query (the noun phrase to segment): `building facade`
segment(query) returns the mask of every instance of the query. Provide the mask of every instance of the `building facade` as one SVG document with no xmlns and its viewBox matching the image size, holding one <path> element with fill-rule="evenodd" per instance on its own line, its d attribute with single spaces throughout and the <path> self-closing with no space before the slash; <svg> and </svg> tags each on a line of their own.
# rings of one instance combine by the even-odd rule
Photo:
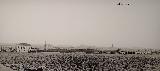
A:
<svg viewBox="0 0 160 71">
<path fill-rule="evenodd" d="M 19 52 L 29 52 L 30 51 L 32 47 L 31 44 L 25 43 L 19 43 L 21 44 L 17 44 L 16 47 L 16 51 Z"/>
<path fill-rule="evenodd" d="M 1 44 L 0 47 L 0 51 L 3 52 L 15 52 L 16 50 L 15 51 L 16 45 L 17 44 Z"/>
</svg>

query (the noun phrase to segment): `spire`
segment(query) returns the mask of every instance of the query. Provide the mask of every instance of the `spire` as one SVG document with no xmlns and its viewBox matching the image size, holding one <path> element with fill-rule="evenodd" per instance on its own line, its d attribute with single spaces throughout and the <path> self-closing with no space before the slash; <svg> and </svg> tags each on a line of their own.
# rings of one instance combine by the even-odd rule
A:
<svg viewBox="0 0 160 71">
<path fill-rule="evenodd" d="M 112 47 L 114 47 L 114 44 L 112 44 Z"/>
<path fill-rule="evenodd" d="M 46 47 L 47 45 L 45 40 L 44 49 L 46 52 Z"/>
</svg>

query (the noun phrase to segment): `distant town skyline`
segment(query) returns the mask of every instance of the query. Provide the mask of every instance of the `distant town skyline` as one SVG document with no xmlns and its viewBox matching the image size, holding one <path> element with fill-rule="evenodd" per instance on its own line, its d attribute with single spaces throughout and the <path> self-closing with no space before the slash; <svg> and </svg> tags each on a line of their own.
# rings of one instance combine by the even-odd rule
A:
<svg viewBox="0 0 160 71">
<path fill-rule="evenodd" d="M 138 47 L 145 48 L 160 48 L 160 43 L 159 45 L 160 40 L 159 36 L 160 36 L 160 0 L 127 0 L 123 1 L 117 0 L 13 0 L 0 0 L 0 43 L 19 43 L 24 42 L 34 44 L 44 44 L 44 40 L 51 44 L 56 45 L 71 45 L 75 46 L 84 45 L 102 46 L 107 47 L 113 44 L 117 47 L 140 48 Z M 122 2 L 131 5 L 116 5 L 120 2 Z"/>
</svg>

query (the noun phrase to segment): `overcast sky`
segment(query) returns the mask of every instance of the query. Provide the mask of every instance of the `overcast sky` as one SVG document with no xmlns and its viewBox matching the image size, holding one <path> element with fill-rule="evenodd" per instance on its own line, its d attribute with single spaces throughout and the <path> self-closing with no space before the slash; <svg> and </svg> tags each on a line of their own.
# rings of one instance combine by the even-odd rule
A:
<svg viewBox="0 0 160 71">
<path fill-rule="evenodd" d="M 10 43 L 24 42 L 38 44 L 42 44 L 45 40 L 49 43 L 57 45 L 61 44 L 66 45 L 86 45 L 107 46 L 111 46 L 112 43 L 119 47 L 125 47 L 132 48 L 130 47 L 155 48 L 160 48 L 160 0 L 0 0 L 0 42 L 3 43 L 5 42 Z M 116 5 L 119 1 L 125 4 L 129 3 L 132 5 L 126 5 L 120 6 Z"/>
</svg>

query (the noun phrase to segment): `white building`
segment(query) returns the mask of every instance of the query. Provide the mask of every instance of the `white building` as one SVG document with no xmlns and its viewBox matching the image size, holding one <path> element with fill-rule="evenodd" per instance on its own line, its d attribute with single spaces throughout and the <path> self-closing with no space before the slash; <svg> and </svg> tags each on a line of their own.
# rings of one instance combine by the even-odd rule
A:
<svg viewBox="0 0 160 71">
<path fill-rule="evenodd" d="M 21 44 L 17 44 L 16 47 L 16 51 L 19 52 L 28 52 L 33 49 L 32 48 L 31 44 L 25 43 L 19 43 Z"/>
</svg>

